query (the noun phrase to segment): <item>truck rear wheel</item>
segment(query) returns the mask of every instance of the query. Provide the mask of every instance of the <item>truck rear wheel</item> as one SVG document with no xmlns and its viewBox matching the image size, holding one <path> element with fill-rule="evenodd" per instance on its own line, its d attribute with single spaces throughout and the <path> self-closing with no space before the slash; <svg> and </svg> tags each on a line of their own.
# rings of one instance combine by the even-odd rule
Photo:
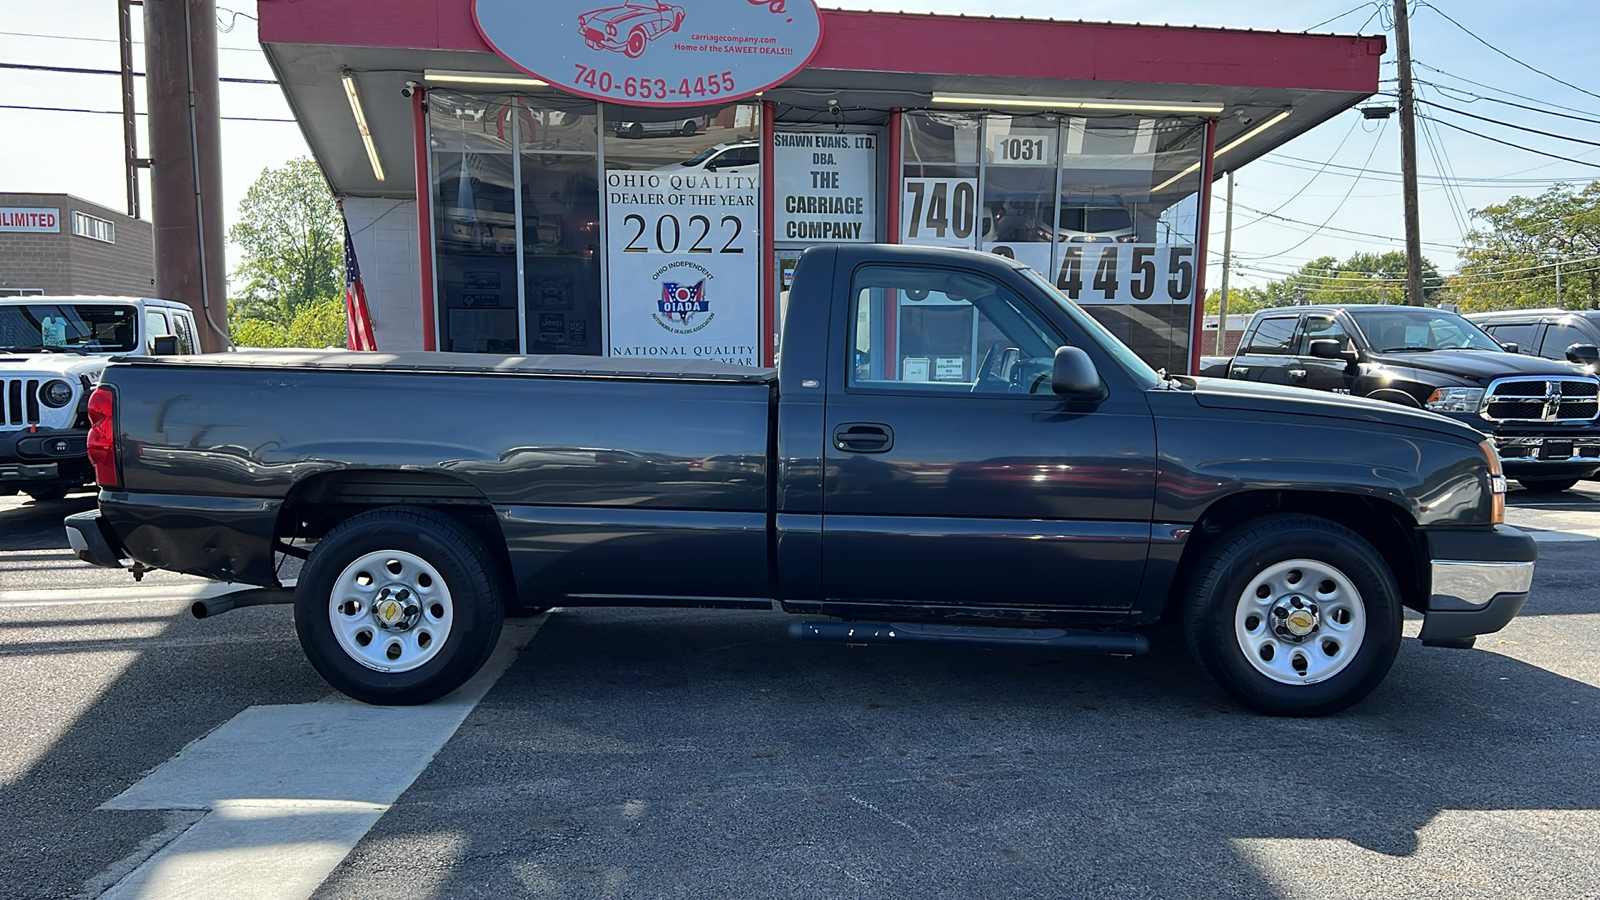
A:
<svg viewBox="0 0 1600 900">
<path fill-rule="evenodd" d="M 1318 716 L 1338 712 L 1365 697 L 1383 680 L 1393 663 L 1401 642 L 1402 606 L 1397 583 L 1382 555 L 1354 532 L 1328 520 L 1306 515 L 1282 514 L 1247 522 L 1224 535 L 1204 556 L 1195 571 L 1184 611 L 1185 632 L 1191 651 L 1203 668 L 1229 693 L 1252 710 L 1269 715 Z"/>
<path fill-rule="evenodd" d="M 479 539 L 455 520 L 427 509 L 389 507 L 360 514 L 336 526 L 318 543 L 300 577 L 295 606 L 295 620 L 300 642 L 312 666 L 336 689 L 355 699 L 372 704 L 409 705 L 429 702 L 461 686 L 483 665 L 498 640 L 505 616 L 492 557 Z"/>
</svg>

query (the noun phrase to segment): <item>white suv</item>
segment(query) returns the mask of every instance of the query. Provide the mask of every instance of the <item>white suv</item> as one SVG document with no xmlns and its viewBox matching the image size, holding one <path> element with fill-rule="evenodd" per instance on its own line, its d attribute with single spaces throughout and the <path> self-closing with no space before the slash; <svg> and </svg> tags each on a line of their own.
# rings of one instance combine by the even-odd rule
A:
<svg viewBox="0 0 1600 900">
<path fill-rule="evenodd" d="M 27 296 L 0 299 L 0 495 L 13 494 L 20 490 L 41 501 L 62 499 L 68 491 L 93 481 L 86 455 L 87 399 L 111 356 L 161 355 L 199 352 L 193 313 L 186 305 L 166 300 L 92 296 L 49 297 Z"/>
</svg>

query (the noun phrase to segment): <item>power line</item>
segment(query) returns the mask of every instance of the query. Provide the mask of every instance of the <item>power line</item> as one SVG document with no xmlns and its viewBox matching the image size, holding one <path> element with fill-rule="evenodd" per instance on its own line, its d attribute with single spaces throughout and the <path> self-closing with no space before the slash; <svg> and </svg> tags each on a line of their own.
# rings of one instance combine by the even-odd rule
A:
<svg viewBox="0 0 1600 900">
<path fill-rule="evenodd" d="M 1445 93 L 1465 95 L 1465 99 L 1453 97 L 1449 98 L 1468 104 L 1480 101 L 1487 101 L 1538 113 L 1593 124 L 1600 124 L 1600 119 L 1542 108 L 1488 96 L 1422 79 L 1416 79 L 1417 84 L 1423 84 Z"/>
<path fill-rule="evenodd" d="M 1594 147 L 1600 148 L 1600 142 L 1591 141 L 1536 129 L 1511 123 L 1466 112 L 1446 105 L 1420 99 L 1418 101 L 1431 107 L 1477 120 L 1530 133 Z"/>
<path fill-rule="evenodd" d="M 1302 33 L 1308 33 L 1364 9 L 1378 5 L 1374 0 L 1368 0 L 1368 2 L 1363 3 L 1345 12 L 1306 28 Z M 1360 27 L 1365 28 L 1365 23 Z M 1367 21 L 1371 21 L 1370 15 Z"/>
<path fill-rule="evenodd" d="M 1600 99 L 1600 94 L 1587 90 L 1541 70 L 1513 56 L 1490 43 L 1476 34 L 1439 8 L 1426 0 L 1418 0 L 1418 5 L 1428 7 L 1474 39 L 1503 57 L 1535 73 L 1586 95 Z"/>
<path fill-rule="evenodd" d="M 1311 223 L 1258 210 L 1245 205 L 1236 203 L 1237 207 L 1252 213 L 1288 223 L 1314 228 L 1320 227 L 1324 230 L 1339 232 L 1369 239 L 1376 239 L 1390 242 L 1403 243 L 1403 239 L 1374 234 L 1370 232 L 1339 228 L 1326 224 L 1319 226 Z M 1456 245 L 1445 244 L 1438 242 L 1424 241 L 1424 243 L 1440 249 L 1453 251 L 1460 248 Z M 1271 254 L 1260 258 L 1273 258 L 1283 254 Z"/>
<path fill-rule="evenodd" d="M 1273 256 L 1279 255 L 1293 251 L 1316 237 L 1324 228 L 1328 227 L 1334 217 L 1339 213 L 1354 191 L 1360 180 L 1352 180 L 1350 188 L 1322 224 L 1318 226 L 1304 239 Z M 1384 129 L 1380 126 L 1371 149 L 1365 162 L 1364 167 L 1369 164 L 1380 143 Z"/>
<path fill-rule="evenodd" d="M 1323 165 L 1301 188 L 1275 208 L 1271 213 L 1277 213 L 1289 205 L 1303 193 L 1322 173 L 1326 167 L 1339 152 L 1348 140 L 1361 120 L 1353 119 L 1351 126 L 1339 143 L 1330 154 L 1328 160 Z M 1235 231 L 1256 223 L 1262 219 L 1256 219 L 1235 227 Z"/>
<path fill-rule="evenodd" d="M 12 104 L 0 104 L 0 109 L 70 113 L 113 115 L 120 116 L 124 114 L 119 110 L 105 110 Z M 223 121 L 240 121 L 294 123 L 298 120 L 288 118 L 221 116 Z M 135 115 L 142 116 L 149 115 L 144 112 L 136 112 Z"/>
<path fill-rule="evenodd" d="M 1588 167 L 1600 169 L 1600 163 L 1593 163 L 1543 151 L 1489 136 L 1449 122 L 1429 116 L 1419 114 L 1418 118 L 1422 118 L 1467 134 L 1520 150 L 1555 159 Z"/>
<path fill-rule="evenodd" d="M 100 69 L 0 62 L 0 69 L 35 71 L 71 74 L 110 75 L 121 76 L 120 70 Z M 269 85 L 278 85 L 278 81 L 271 79 L 260 79 L 229 77 L 219 77 L 218 82 L 229 83 Z M 144 72 L 133 72 L 134 77 L 146 77 Z"/>
<path fill-rule="evenodd" d="M 0 30 L 0 36 L 9 36 L 30 38 L 118 44 L 119 39 L 26 32 L 4 30 Z M 261 53 L 261 49 L 254 47 L 238 47 L 218 46 L 219 50 L 236 52 Z M 143 44 L 143 40 L 134 40 L 133 44 Z"/>
</svg>

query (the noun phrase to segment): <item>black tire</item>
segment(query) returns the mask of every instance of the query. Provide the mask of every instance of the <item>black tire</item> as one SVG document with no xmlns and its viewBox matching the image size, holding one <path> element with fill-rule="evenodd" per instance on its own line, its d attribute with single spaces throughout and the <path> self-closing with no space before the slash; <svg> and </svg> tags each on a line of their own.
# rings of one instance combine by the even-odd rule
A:
<svg viewBox="0 0 1600 900">
<path fill-rule="evenodd" d="M 644 130 L 641 123 L 635 122 L 628 128 L 627 136 L 632 139 L 639 139 L 643 138 Z"/>
<path fill-rule="evenodd" d="M 1403 613 L 1399 587 L 1385 560 L 1372 546 L 1348 528 L 1310 515 L 1278 514 L 1244 523 L 1221 537 L 1202 557 L 1192 576 L 1184 610 L 1184 630 L 1190 650 L 1199 663 L 1230 695 L 1255 712 L 1278 716 L 1322 716 L 1343 710 L 1368 695 L 1389 672 L 1401 643 Z M 1244 598 L 1251 585 L 1279 570 L 1287 584 L 1301 571 L 1293 561 L 1309 562 L 1345 580 L 1348 591 L 1323 576 L 1303 597 L 1291 587 L 1286 594 L 1261 583 L 1269 598 L 1250 601 L 1271 608 L 1255 618 L 1257 631 L 1248 631 L 1253 609 Z M 1280 636 L 1267 633 L 1270 624 L 1295 620 L 1274 618 L 1282 607 L 1290 617 L 1300 608 L 1304 600 L 1313 630 L 1299 639 L 1285 630 Z M 1311 670 L 1300 665 L 1309 662 L 1336 668 L 1318 680 L 1302 680 Z M 1288 680 L 1272 677 L 1262 671 L 1273 666 L 1281 645 L 1284 660 L 1276 664 Z M 1325 584 L 1336 589 L 1320 610 L 1315 602 Z M 1260 660 L 1249 658 L 1243 644 L 1250 641 Z M 1338 622 L 1334 616 L 1347 616 L 1348 622 Z M 1305 617 L 1294 623 L 1304 628 Z"/>
<path fill-rule="evenodd" d="M 1517 483 L 1525 490 L 1535 493 L 1557 493 L 1569 490 L 1579 482 L 1580 478 L 1517 478 Z"/>
<path fill-rule="evenodd" d="M 697 124 L 692 120 L 690 120 L 685 122 L 679 132 L 684 136 L 692 136 L 696 134 L 698 130 Z"/>
<path fill-rule="evenodd" d="M 71 486 L 62 485 L 26 491 L 29 496 L 38 502 L 56 502 L 65 499 L 71 489 Z"/>
<path fill-rule="evenodd" d="M 302 648 L 318 673 L 340 692 L 363 702 L 386 705 L 411 705 L 429 702 L 458 688 L 482 668 L 500 637 L 505 611 L 498 587 L 501 581 L 491 555 L 476 536 L 454 519 L 424 508 L 388 507 L 360 514 L 337 525 L 317 544 L 301 574 L 295 604 L 295 622 Z M 406 671 L 384 672 L 351 655 L 360 648 L 347 651 L 335 629 L 334 616 L 345 614 L 333 606 L 334 587 L 359 560 L 386 550 L 411 555 L 439 574 L 448 593 L 447 606 L 431 607 L 449 615 L 442 638 L 430 639 L 424 662 Z M 376 601 L 345 621 L 373 620 L 368 642 L 396 644 L 409 633 L 414 641 L 420 640 L 427 623 L 419 619 L 411 631 L 381 632 Z M 435 583 L 424 573 L 422 591 Z"/>
</svg>

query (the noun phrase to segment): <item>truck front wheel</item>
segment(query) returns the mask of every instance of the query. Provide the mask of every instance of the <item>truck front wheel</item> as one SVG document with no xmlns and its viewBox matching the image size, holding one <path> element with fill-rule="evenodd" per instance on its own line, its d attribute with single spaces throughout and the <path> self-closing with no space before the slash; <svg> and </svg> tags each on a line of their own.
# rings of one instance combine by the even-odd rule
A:
<svg viewBox="0 0 1600 900">
<path fill-rule="evenodd" d="M 427 509 L 389 507 L 357 515 L 333 528 L 318 544 L 300 578 L 295 605 L 295 621 L 300 642 L 312 666 L 336 689 L 355 699 L 372 704 L 409 705 L 429 702 L 461 686 L 484 664 L 500 636 L 504 615 L 493 559 L 480 540 L 457 521 Z"/>
<path fill-rule="evenodd" d="M 1227 533 L 1204 555 L 1195 571 L 1185 609 L 1185 633 L 1196 660 L 1225 690 L 1249 708 L 1268 715 L 1318 716 L 1340 711 L 1365 697 L 1383 680 L 1392 665 L 1401 642 L 1402 606 L 1396 581 L 1383 557 L 1357 534 L 1331 521 L 1308 515 L 1280 514 L 1248 522 Z"/>
</svg>

